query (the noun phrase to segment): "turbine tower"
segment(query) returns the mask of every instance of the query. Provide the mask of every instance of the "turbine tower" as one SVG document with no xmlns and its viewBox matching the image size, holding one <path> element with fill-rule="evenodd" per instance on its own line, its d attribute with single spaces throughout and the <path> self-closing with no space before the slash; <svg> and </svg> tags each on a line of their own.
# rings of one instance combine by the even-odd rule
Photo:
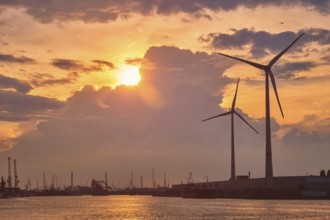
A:
<svg viewBox="0 0 330 220">
<path fill-rule="evenodd" d="M 239 79 L 238 79 L 235 93 L 234 98 L 232 104 L 231 110 L 229 111 L 215 116 L 202 120 L 202 122 L 219 117 L 231 114 L 231 176 L 230 180 L 235 180 L 236 176 L 235 161 L 235 156 L 234 137 L 234 114 L 235 114 L 242 120 L 251 128 L 257 133 L 259 134 L 257 130 L 252 127 L 239 113 L 235 110 L 236 100 L 239 82 Z"/>
<path fill-rule="evenodd" d="M 283 119 L 284 117 L 283 111 L 282 109 L 278 95 L 276 85 L 275 79 L 272 70 L 271 72 L 271 67 L 283 56 L 292 45 L 302 37 L 304 33 L 302 33 L 287 47 L 281 52 L 277 55 L 266 65 L 264 65 L 246 60 L 239 58 L 220 53 L 219 54 L 245 63 L 257 68 L 265 71 L 265 98 L 266 108 L 265 106 L 266 114 L 266 164 L 265 175 L 266 179 L 270 180 L 273 176 L 272 154 L 271 143 L 271 138 L 270 117 L 270 113 L 269 90 L 269 79 L 270 77 L 271 81 L 276 97 Z M 267 187 L 267 182 L 266 185 Z"/>
</svg>

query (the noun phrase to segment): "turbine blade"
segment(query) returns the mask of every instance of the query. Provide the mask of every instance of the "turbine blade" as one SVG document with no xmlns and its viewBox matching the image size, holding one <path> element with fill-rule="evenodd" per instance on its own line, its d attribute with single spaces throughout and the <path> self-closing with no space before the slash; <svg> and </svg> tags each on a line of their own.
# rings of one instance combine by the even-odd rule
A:
<svg viewBox="0 0 330 220">
<path fill-rule="evenodd" d="M 284 118 L 283 110 L 282 109 L 279 98 L 277 90 L 276 85 L 275 79 L 273 74 L 272 71 L 269 71 L 269 73 L 271 80 L 274 90 L 278 104 L 283 118 Z"/>
<path fill-rule="evenodd" d="M 214 118 L 215 118 L 227 115 L 232 114 L 232 111 L 228 111 L 230 112 L 226 112 L 212 117 L 202 120 L 202 122 L 213 119 Z"/>
<path fill-rule="evenodd" d="M 240 80 L 238 77 L 236 89 L 234 97 L 232 104 L 232 110 L 235 109 L 236 101 L 237 94 L 239 82 Z"/>
<path fill-rule="evenodd" d="M 219 54 L 233 59 L 238 60 L 242 62 L 246 63 L 254 67 L 261 69 L 265 69 L 265 66 L 254 62 L 250 61 L 235 57 L 221 53 L 217 53 Z"/>
<path fill-rule="evenodd" d="M 287 50 L 297 41 L 305 34 L 303 33 L 297 37 L 291 44 L 280 53 L 271 60 L 268 65 L 270 67 L 276 63 L 281 57 L 284 53 L 286 53 Z"/>
<path fill-rule="evenodd" d="M 242 120 L 251 128 L 258 134 L 260 133 L 251 125 L 238 113 L 235 111 L 233 112 Z"/>
</svg>

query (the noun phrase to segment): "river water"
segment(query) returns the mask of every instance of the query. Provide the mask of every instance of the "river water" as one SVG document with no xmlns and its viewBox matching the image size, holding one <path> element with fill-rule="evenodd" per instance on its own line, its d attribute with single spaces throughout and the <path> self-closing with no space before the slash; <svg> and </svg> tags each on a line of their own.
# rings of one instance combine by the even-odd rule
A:
<svg viewBox="0 0 330 220">
<path fill-rule="evenodd" d="M 36 197 L 20 198 L 0 199 L 0 220 L 20 220 L 31 219 L 35 220 L 82 219 L 113 219 L 117 220 L 126 219 L 151 219 L 181 219 L 207 220 L 216 219 L 330 219 L 330 201 L 308 200 L 252 200 L 230 199 L 192 199 L 140 196 L 77 196 L 73 197 Z"/>
</svg>

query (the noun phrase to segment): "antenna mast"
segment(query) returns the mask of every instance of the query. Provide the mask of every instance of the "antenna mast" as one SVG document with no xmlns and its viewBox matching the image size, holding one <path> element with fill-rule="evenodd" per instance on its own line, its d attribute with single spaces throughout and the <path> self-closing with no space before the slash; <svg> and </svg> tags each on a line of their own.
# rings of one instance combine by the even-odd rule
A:
<svg viewBox="0 0 330 220">
<path fill-rule="evenodd" d="M 16 160 L 15 158 L 14 161 L 14 184 L 15 188 L 18 188 L 18 184 L 19 182 L 17 173 Z"/>
</svg>

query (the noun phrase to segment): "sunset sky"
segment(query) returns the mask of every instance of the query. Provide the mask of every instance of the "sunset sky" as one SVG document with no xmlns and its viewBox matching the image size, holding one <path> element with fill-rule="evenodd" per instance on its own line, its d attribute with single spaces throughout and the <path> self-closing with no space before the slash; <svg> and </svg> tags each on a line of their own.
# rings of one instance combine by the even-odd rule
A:
<svg viewBox="0 0 330 220">
<path fill-rule="evenodd" d="M 271 98 L 273 166 L 275 176 L 316 174 L 322 169 L 330 169 L 330 1 L 292 0 L 265 1 L 169 0 L 96 0 L 0 0 L 0 176 L 7 177 L 7 156 L 17 159 L 20 187 L 24 186 L 30 177 L 33 188 L 38 178 L 41 186 L 42 172 L 46 171 L 48 184 L 52 175 L 57 175 L 60 184 L 69 184 L 70 172 L 75 172 L 75 184 L 84 184 L 93 178 L 100 179 L 108 172 L 109 182 L 115 186 L 128 186 L 130 171 L 134 172 L 135 185 L 139 187 L 139 179 L 142 174 L 145 186 L 151 186 L 151 170 L 155 168 L 157 182 L 162 184 L 165 171 L 171 184 L 180 183 L 192 172 L 195 181 L 204 181 L 207 174 L 211 181 L 228 179 L 230 175 L 230 117 L 225 117 L 202 123 L 201 119 L 225 112 L 231 105 L 237 78 L 241 78 L 236 106 L 242 114 L 261 134 L 256 134 L 240 120 L 235 120 L 236 138 L 236 174 L 241 175 L 251 172 L 253 177 L 263 177 L 265 172 L 265 141 L 264 72 L 216 53 L 221 52 L 265 64 L 294 40 L 301 32 L 306 34 L 272 67 L 285 117 L 282 118 L 272 89 Z"/>
</svg>

